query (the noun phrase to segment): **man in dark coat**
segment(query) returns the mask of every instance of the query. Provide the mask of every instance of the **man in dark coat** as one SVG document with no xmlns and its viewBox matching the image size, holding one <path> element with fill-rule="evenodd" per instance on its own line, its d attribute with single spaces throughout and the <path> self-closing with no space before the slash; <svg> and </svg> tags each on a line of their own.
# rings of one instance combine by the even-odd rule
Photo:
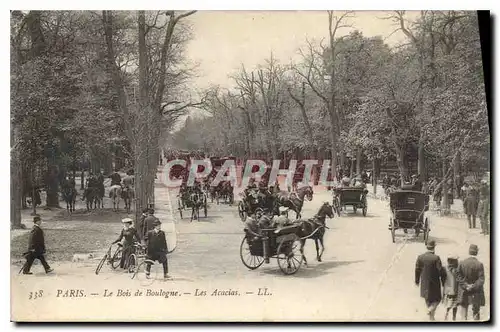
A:
<svg viewBox="0 0 500 332">
<path fill-rule="evenodd" d="M 147 259 L 160 262 L 163 266 L 164 278 L 166 279 L 170 279 L 170 276 L 168 274 L 168 266 L 167 255 L 168 251 L 165 233 L 161 229 L 161 223 L 157 218 L 154 223 L 154 229 L 148 232 L 146 236 L 147 250 Z M 146 277 L 149 278 L 150 274 L 151 264 L 147 264 L 146 269 Z"/>
<path fill-rule="evenodd" d="M 427 244 L 427 252 L 418 256 L 415 269 L 415 283 L 418 287 L 420 283 L 420 296 L 425 299 L 427 309 L 427 313 L 431 321 L 435 320 L 435 311 L 442 298 L 441 285 L 444 285 L 446 275 L 439 257 L 435 253 L 435 240 L 430 240 Z"/>
<path fill-rule="evenodd" d="M 32 274 L 30 271 L 32 265 L 35 259 L 39 259 L 42 264 L 47 274 L 53 271 L 46 261 L 44 256 L 46 249 L 45 250 L 44 235 L 43 231 L 41 228 L 41 219 L 38 215 L 33 218 L 34 224 L 32 231 L 31 229 L 29 240 L 28 251 L 25 256 L 27 261 L 25 265 L 23 270 L 23 274 Z"/>
<path fill-rule="evenodd" d="M 483 285 L 485 280 L 484 273 L 484 266 L 476 257 L 478 253 L 478 246 L 474 244 L 471 244 L 469 250 L 470 257 L 460 262 L 457 273 L 457 278 L 459 285 L 457 301 L 459 305 L 459 310 L 461 315 L 464 320 L 467 320 L 467 316 L 469 305 L 472 305 L 473 320 L 480 320 L 480 307 L 485 305 L 485 298 Z"/>
<path fill-rule="evenodd" d="M 158 220 L 159 219 L 155 216 L 154 215 L 154 209 L 150 208 L 149 210 L 148 208 L 148 214 L 144 219 L 142 223 L 142 229 L 143 239 L 147 234 L 148 232 L 154 229 L 154 225 L 156 220 Z"/>
</svg>

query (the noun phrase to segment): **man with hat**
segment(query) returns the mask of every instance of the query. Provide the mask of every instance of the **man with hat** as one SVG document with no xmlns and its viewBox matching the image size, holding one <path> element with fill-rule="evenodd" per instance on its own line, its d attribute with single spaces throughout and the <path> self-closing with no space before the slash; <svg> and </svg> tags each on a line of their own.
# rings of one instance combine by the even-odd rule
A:
<svg viewBox="0 0 500 332">
<path fill-rule="evenodd" d="M 168 251 L 165 233 L 161 229 L 161 223 L 159 219 L 156 219 L 153 224 L 155 228 L 146 234 L 147 252 L 147 259 L 160 262 L 163 266 L 164 276 L 165 279 L 170 279 L 170 276 L 168 274 L 168 266 L 167 255 Z M 146 277 L 149 278 L 150 274 L 151 264 L 147 264 L 146 269 Z"/>
<path fill-rule="evenodd" d="M 420 283 L 420 294 L 423 299 L 424 297 L 427 308 L 427 314 L 432 322 L 435 320 L 435 312 L 439 303 L 440 303 L 442 298 L 441 285 L 444 285 L 446 275 L 439 257 L 435 253 L 435 246 L 436 244 L 434 240 L 428 241 L 426 246 L 428 251 L 425 253 L 418 256 L 415 269 L 415 283 L 418 287 Z"/>
<path fill-rule="evenodd" d="M 473 320 L 480 320 L 480 307 L 485 306 L 484 283 L 485 278 L 484 275 L 484 266 L 476 257 L 478 253 L 478 246 L 472 243 L 469 248 L 469 257 L 459 263 L 457 274 L 457 280 L 459 284 L 458 296 L 457 301 L 459 305 L 459 310 L 461 315 L 464 320 L 467 320 L 468 309 L 470 304 L 472 306 Z"/>
<path fill-rule="evenodd" d="M 24 266 L 23 274 L 31 275 L 30 269 L 35 259 L 39 259 L 44 268 L 46 273 L 50 273 L 54 270 L 50 267 L 45 259 L 44 255 L 46 251 L 44 240 L 44 233 L 41 227 L 42 220 L 40 216 L 36 215 L 33 219 L 34 224 L 33 228 L 30 233 L 29 239 L 28 252 L 25 253 L 26 260 L 27 260 Z"/>
<path fill-rule="evenodd" d="M 413 190 L 416 191 L 422 191 L 422 186 L 423 186 L 422 182 L 420 178 L 420 174 L 416 175 L 412 175 L 412 180 Z"/>
<path fill-rule="evenodd" d="M 154 209 L 150 208 L 149 208 L 147 214 L 148 212 L 147 216 L 144 219 L 142 223 L 142 229 L 143 239 L 147 234 L 148 232 L 154 229 L 154 222 L 159 219 L 155 216 L 154 215 Z"/>
<path fill-rule="evenodd" d="M 120 268 L 127 268 L 126 264 L 130 255 L 134 252 L 134 246 L 133 246 L 135 242 L 140 242 L 139 234 L 136 229 L 132 226 L 133 221 L 130 217 L 122 219 L 123 228 L 119 236 L 113 243 L 113 244 L 121 242 L 123 238 L 123 251 L 120 263 Z"/>
</svg>

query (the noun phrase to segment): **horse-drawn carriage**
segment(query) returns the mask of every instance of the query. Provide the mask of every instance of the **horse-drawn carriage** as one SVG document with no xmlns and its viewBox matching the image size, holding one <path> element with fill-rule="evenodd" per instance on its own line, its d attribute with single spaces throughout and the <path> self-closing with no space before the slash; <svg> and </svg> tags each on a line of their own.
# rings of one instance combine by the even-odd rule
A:
<svg viewBox="0 0 500 332">
<path fill-rule="evenodd" d="M 356 213 L 358 208 L 362 209 L 363 216 L 366 216 L 367 212 L 367 197 L 368 190 L 362 187 L 357 188 L 355 187 L 348 187 L 344 188 L 334 188 L 333 206 L 339 217 L 340 215 L 340 211 L 344 209 L 345 210 L 346 206 L 352 206 L 354 213 Z"/>
<path fill-rule="evenodd" d="M 324 250 L 323 237 L 327 228 L 326 223 L 326 217 L 333 218 L 334 215 L 332 206 L 326 201 L 313 218 L 296 220 L 286 223 L 280 227 L 264 227 L 259 230 L 251 229 L 252 227 L 245 227 L 245 235 L 240 246 L 240 257 L 244 265 L 248 268 L 252 270 L 256 269 L 264 263 L 269 264 L 271 258 L 276 258 L 280 269 L 284 274 L 289 275 L 296 273 L 303 263 L 307 265 L 307 261 L 304 255 L 304 246 L 307 239 L 314 240 L 316 245 L 317 259 L 320 262 Z M 267 218 L 266 225 L 273 225 L 272 220 L 273 216 L 264 214 L 260 218 Z"/>
<path fill-rule="evenodd" d="M 282 272 L 287 275 L 293 274 L 297 272 L 302 264 L 303 258 L 300 249 L 301 246 L 300 239 L 297 234 L 301 225 L 297 224 L 278 229 L 268 228 L 262 230 L 262 236 L 256 237 L 251 234 L 247 231 L 240 245 L 240 256 L 243 263 L 247 268 L 253 270 L 261 266 L 264 262 L 269 263 L 271 258 L 276 258 L 279 266 Z"/>
<path fill-rule="evenodd" d="M 408 229 L 414 229 L 417 237 L 419 236 L 420 232 L 423 232 L 423 239 L 425 243 L 427 243 L 430 230 L 429 225 L 429 218 L 426 213 L 429 209 L 429 196 L 421 192 L 405 190 L 398 190 L 390 194 L 390 204 L 391 214 L 389 228 L 391 232 L 392 240 L 393 244 L 395 241 L 395 231 L 398 229 L 403 229 L 406 234 Z"/>
<path fill-rule="evenodd" d="M 187 209 L 191 209 L 191 221 L 194 219 L 199 221 L 200 210 L 203 209 L 204 213 L 204 217 L 207 217 L 207 208 L 208 210 L 207 195 L 203 191 L 189 188 L 181 189 L 178 196 L 178 211 L 182 220 L 183 214 L 183 210 Z"/>
<path fill-rule="evenodd" d="M 242 222 L 245 222 L 246 218 L 250 216 L 254 215 L 258 208 L 264 211 L 268 212 L 273 212 L 268 210 L 271 208 L 267 205 L 263 195 L 259 192 L 258 188 L 251 188 L 246 190 L 240 194 L 242 197 L 238 204 L 238 213 Z"/>
</svg>

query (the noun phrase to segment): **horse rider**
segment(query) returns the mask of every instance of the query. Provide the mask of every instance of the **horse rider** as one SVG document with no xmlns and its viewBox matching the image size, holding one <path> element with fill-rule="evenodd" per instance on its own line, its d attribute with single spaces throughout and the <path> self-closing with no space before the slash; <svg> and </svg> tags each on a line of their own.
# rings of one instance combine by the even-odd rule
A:
<svg viewBox="0 0 500 332">
<path fill-rule="evenodd" d="M 72 174 L 69 174 L 68 177 L 68 186 L 71 188 L 75 188 L 76 186 L 75 180 Z"/>
<path fill-rule="evenodd" d="M 117 185 L 121 186 L 121 178 L 120 174 L 119 174 L 117 169 L 114 169 L 114 171 L 110 176 L 109 178 L 111 178 L 111 186 Z"/>
<path fill-rule="evenodd" d="M 123 185 L 123 188 L 128 190 L 132 190 L 134 183 L 134 177 L 130 175 L 128 175 L 124 177 L 122 181 Z"/>
</svg>

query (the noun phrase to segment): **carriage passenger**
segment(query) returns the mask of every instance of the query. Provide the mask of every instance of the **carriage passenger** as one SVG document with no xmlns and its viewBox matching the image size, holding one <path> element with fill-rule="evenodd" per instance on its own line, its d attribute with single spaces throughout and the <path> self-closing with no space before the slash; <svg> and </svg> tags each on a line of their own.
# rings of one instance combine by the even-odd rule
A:
<svg viewBox="0 0 500 332">
<path fill-rule="evenodd" d="M 344 176 L 341 181 L 341 187 L 350 187 L 350 183 L 351 181 L 347 174 L 345 175 Z"/>
<path fill-rule="evenodd" d="M 121 231 L 120 235 L 117 240 L 115 240 L 112 244 L 120 243 L 123 239 L 123 253 L 120 262 L 120 268 L 126 268 L 125 264 L 130 256 L 134 251 L 134 244 L 140 241 L 139 235 L 136 229 L 132 226 L 133 220 L 130 218 L 122 219 L 123 227 Z"/>
</svg>

